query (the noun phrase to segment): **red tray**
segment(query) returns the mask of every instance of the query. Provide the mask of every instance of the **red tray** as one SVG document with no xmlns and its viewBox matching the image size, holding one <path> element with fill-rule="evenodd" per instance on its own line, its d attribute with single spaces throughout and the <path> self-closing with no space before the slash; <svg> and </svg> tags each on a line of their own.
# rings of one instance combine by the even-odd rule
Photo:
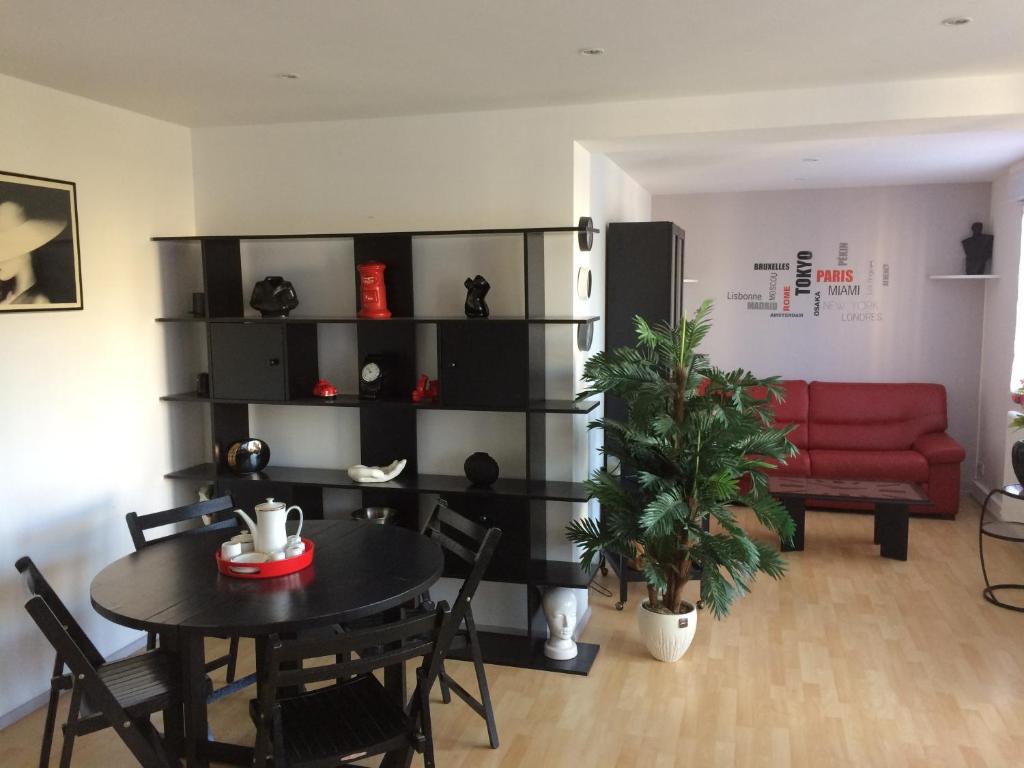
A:
<svg viewBox="0 0 1024 768">
<path fill-rule="evenodd" d="M 222 560 L 219 547 L 215 554 L 216 562 L 220 573 L 233 578 L 252 579 L 262 579 L 282 576 L 298 572 L 312 564 L 314 551 L 314 545 L 312 540 L 302 537 L 306 549 L 300 556 L 277 561 L 270 561 L 262 563 L 243 563 L 235 564 L 227 560 Z"/>
</svg>

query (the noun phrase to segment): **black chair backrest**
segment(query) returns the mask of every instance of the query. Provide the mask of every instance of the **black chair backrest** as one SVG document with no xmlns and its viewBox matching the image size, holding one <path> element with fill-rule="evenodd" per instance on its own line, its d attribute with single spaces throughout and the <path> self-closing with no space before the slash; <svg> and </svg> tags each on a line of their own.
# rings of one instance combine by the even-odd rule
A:
<svg viewBox="0 0 1024 768">
<path fill-rule="evenodd" d="M 164 511 L 140 516 L 135 512 L 129 512 L 125 518 L 135 547 L 137 551 L 149 545 L 196 532 L 238 527 L 238 521 L 233 512 L 236 506 L 230 495 L 220 497 L 187 505 Z M 146 531 L 163 526 L 195 520 L 209 515 L 211 522 L 154 539 L 147 539 L 145 535 Z"/>
<path fill-rule="evenodd" d="M 261 688 L 261 706 L 270 707 L 276 698 L 278 689 L 287 687 L 348 678 L 412 659 L 432 656 L 442 628 L 450 615 L 447 603 L 441 603 L 435 612 L 419 615 L 372 627 L 341 633 L 327 638 L 284 640 L 272 635 L 267 646 L 266 658 L 267 681 Z M 351 654 L 362 652 L 366 649 L 379 649 L 381 651 L 355 658 Z M 309 662 L 333 656 L 334 661 L 316 665 Z"/>
<path fill-rule="evenodd" d="M 78 649 L 86 661 L 93 667 L 98 667 L 104 663 L 105 659 L 92 642 L 33 562 L 29 556 L 23 556 L 16 561 L 15 566 L 22 575 L 28 591 L 44 605 L 57 624 L 68 636 L 69 641 Z M 67 657 L 62 656 L 58 648 L 58 656 L 67 662 Z"/>
<path fill-rule="evenodd" d="M 503 531 L 496 527 L 486 528 L 451 509 L 442 501 L 436 505 L 423 530 L 424 534 L 438 542 L 443 548 L 466 562 L 470 567 L 448 616 L 438 637 L 438 648 L 442 651 L 433 656 L 425 677 L 431 684 L 440 670 L 444 655 L 470 609 L 471 602 L 497 547 Z"/>
<path fill-rule="evenodd" d="M 472 568 L 476 566 L 484 549 L 489 549 L 487 556 L 488 563 L 502 531 L 495 527 L 487 528 L 452 510 L 442 499 L 435 507 L 425 524 L 421 532 L 436 541 L 446 550 L 456 556 Z"/>
</svg>

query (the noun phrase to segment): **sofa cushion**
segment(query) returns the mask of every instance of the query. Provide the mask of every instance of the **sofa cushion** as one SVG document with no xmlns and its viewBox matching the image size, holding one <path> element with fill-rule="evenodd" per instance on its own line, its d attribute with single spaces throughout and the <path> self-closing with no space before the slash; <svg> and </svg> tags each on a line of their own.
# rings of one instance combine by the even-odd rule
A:
<svg viewBox="0 0 1024 768">
<path fill-rule="evenodd" d="M 907 481 L 920 483 L 927 482 L 929 478 L 929 465 L 921 453 L 911 450 L 900 451 L 838 450 L 811 449 L 809 452 L 812 476 L 819 478 L 854 479 L 877 479 Z"/>
<path fill-rule="evenodd" d="M 776 467 L 770 472 L 782 476 L 810 477 L 811 471 L 810 454 L 806 451 L 802 451 L 795 456 L 786 459 L 786 464 L 781 464 L 772 459 L 764 459 Z"/>
<path fill-rule="evenodd" d="M 786 426 L 793 423 L 797 426 L 789 435 L 789 440 L 801 450 L 807 449 L 808 441 L 808 383 L 803 380 L 784 380 L 782 383 L 786 393 L 785 400 L 780 403 L 772 399 L 772 405 L 775 415 L 774 423 L 778 426 Z M 756 387 L 749 390 L 753 396 L 763 398 L 765 395 L 764 388 Z"/>
<path fill-rule="evenodd" d="M 922 434 L 946 431 L 946 391 L 941 384 L 886 384 L 813 382 L 809 385 L 808 432 L 808 446 L 813 449 L 868 451 L 908 451 Z M 812 468 L 815 475 L 823 476 L 816 467 L 812 456 Z"/>
</svg>

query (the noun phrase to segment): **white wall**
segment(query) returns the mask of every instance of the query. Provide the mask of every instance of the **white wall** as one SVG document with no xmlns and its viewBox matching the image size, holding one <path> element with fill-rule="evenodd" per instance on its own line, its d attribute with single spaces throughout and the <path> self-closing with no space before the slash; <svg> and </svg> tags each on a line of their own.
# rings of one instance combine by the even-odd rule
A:
<svg viewBox="0 0 1024 768">
<path fill-rule="evenodd" d="M 89 605 L 88 587 L 92 577 L 105 565 L 132 549 L 123 516 L 130 510 L 151 511 L 172 505 L 170 484 L 161 478 L 172 460 L 169 407 L 157 399 L 172 386 L 166 367 L 172 341 L 153 320 L 161 313 L 160 264 L 148 238 L 160 231 L 189 231 L 193 226 L 190 138 L 188 130 L 0 75 L 0 170 L 76 181 L 84 300 L 83 311 L 4 314 L 0 319 L 0 356 L 5 361 L 2 394 L 6 407 L 0 452 L 4 511 L 0 527 L 0 717 L 46 689 L 54 656 L 23 607 L 26 596 L 12 564 L 23 553 L 33 557 L 103 653 L 118 649 L 139 635 L 101 619 Z M 188 449 L 189 435 L 176 434 L 175 446 Z"/>
<path fill-rule="evenodd" d="M 923 381 L 943 384 L 947 387 L 950 433 L 968 449 L 962 476 L 965 484 L 973 478 L 977 441 L 978 389 L 985 287 L 981 282 L 929 280 L 929 274 L 963 273 L 964 259 L 960 241 L 969 234 L 972 221 L 988 222 L 990 190 L 988 183 L 920 186 L 654 197 L 653 218 L 674 221 L 686 231 L 685 273 L 700 282 L 687 288 L 689 311 L 704 297 L 715 300 L 714 325 L 706 346 L 716 364 L 726 368 L 744 367 L 758 374 L 828 381 Z M 794 262 L 797 251 L 811 250 L 814 270 L 837 269 L 839 242 L 848 243 L 848 265 L 862 294 L 857 297 L 829 297 L 826 285 L 815 282 L 808 296 L 793 296 L 792 312 L 805 312 L 803 317 L 770 317 L 768 311 L 747 309 L 745 300 L 727 299 L 728 293 L 760 293 L 767 299 L 768 273 L 752 269 L 755 262 Z M 795 278 L 794 267 L 778 273 L 778 290 Z M 813 292 L 822 292 L 819 317 L 813 316 Z M 889 264 L 889 286 L 883 285 L 883 268 Z M 854 300 L 874 305 L 852 308 Z M 825 305 L 829 299 L 846 307 Z"/>
<path fill-rule="evenodd" d="M 1019 286 L 1021 251 L 1021 218 L 1024 195 L 1024 162 L 1017 164 L 999 176 L 992 185 L 990 222 L 994 241 L 992 272 L 1000 275 L 1000 280 L 989 282 L 986 288 L 984 331 L 979 387 L 980 407 L 978 429 L 979 457 L 985 471 L 979 473 L 980 493 L 984 494 L 993 488 L 1016 481 L 1005 470 L 1011 440 L 1020 439 L 1019 435 L 1007 435 L 1007 413 L 1013 406 L 1009 399 L 1010 383 L 1024 375 L 1024 337 L 1014 339 L 1019 328 L 1024 328 L 1024 312 L 1019 299 Z"/>
</svg>

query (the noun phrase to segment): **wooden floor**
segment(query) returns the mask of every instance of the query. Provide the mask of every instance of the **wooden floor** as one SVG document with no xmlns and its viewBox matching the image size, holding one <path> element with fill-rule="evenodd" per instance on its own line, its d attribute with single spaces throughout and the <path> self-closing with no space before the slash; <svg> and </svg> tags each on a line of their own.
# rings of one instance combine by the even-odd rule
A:
<svg viewBox="0 0 1024 768">
<path fill-rule="evenodd" d="M 493 667 L 489 671 L 502 745 L 496 752 L 487 747 L 484 723 L 459 702 L 433 707 L 439 766 L 658 766 L 992 766 L 1024 766 L 1024 616 L 983 602 L 977 552 L 977 505 L 967 500 L 957 521 L 913 519 L 910 525 L 910 559 L 906 563 L 881 559 L 871 542 L 872 519 L 865 515 L 813 512 L 807 516 L 807 551 L 789 555 L 790 574 L 783 582 L 761 581 L 725 622 L 701 613 L 695 641 L 682 661 L 670 666 L 650 659 L 638 638 L 633 614 L 643 585 L 636 584 L 625 613 L 614 611 L 614 600 L 591 592 L 593 617 L 584 637 L 603 646 L 591 675 L 586 678 Z M 0 733 L 3 768 L 35 765 L 43 713 L 37 712 Z M 130 756 L 110 731 L 81 738 L 76 745 L 74 766 L 130 765 Z M 249 691 L 213 705 L 210 720 L 217 738 L 252 742 L 253 734 L 244 712 Z M 1024 547 L 995 541 L 988 555 L 998 581 L 1024 581 Z M 451 662 L 450 671 L 470 688 L 469 665 Z M 251 645 L 243 644 L 242 669 L 252 668 Z"/>
</svg>

